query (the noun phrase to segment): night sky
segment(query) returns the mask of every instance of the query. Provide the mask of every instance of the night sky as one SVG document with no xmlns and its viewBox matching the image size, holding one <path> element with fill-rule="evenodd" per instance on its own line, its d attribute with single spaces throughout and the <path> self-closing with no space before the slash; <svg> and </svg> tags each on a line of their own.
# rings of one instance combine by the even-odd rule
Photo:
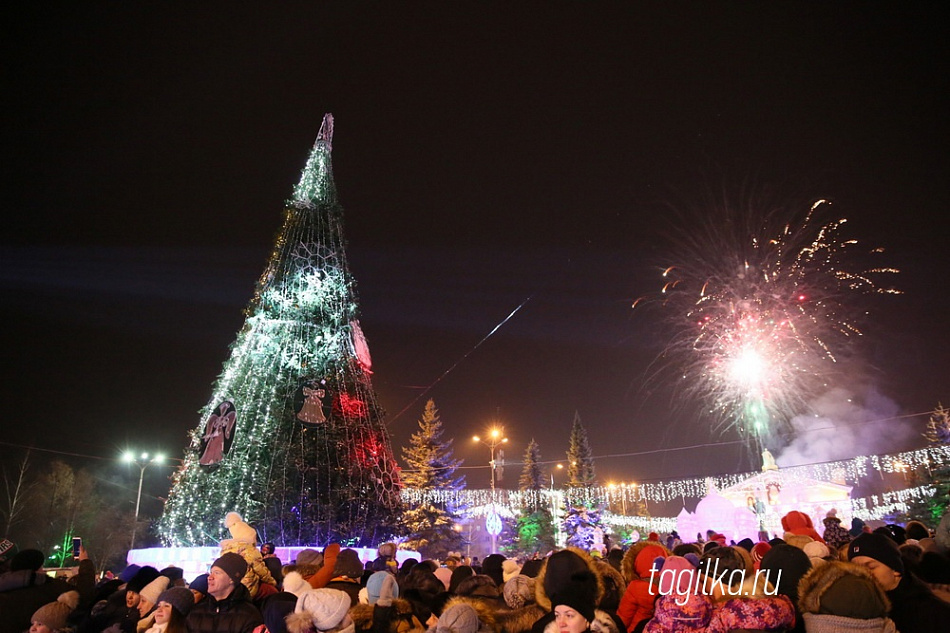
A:
<svg viewBox="0 0 950 633">
<path fill-rule="evenodd" d="M 903 435 L 875 419 L 926 412 L 950 400 L 947 390 L 948 184 L 948 10 L 939 3 L 901 3 L 888 8 L 862 3 L 517 3 L 301 3 L 258 12 L 227 2 L 77 4 L 55 10 L 38 4 L 5 19 L 3 145 L 2 317 L 5 331 L 4 444 L 110 459 L 128 445 L 180 456 L 232 342 L 325 111 L 335 114 L 334 168 L 379 398 L 388 412 L 397 456 L 431 396 L 466 466 L 485 466 L 489 452 L 469 440 L 495 420 L 505 425 L 515 459 L 534 436 L 546 459 L 562 460 L 575 410 L 587 426 L 601 479 L 645 480 L 748 470 L 733 435 L 715 433 L 683 403 L 675 385 L 646 382 L 663 343 L 655 313 L 630 310 L 634 298 L 659 290 L 662 266 L 676 258 L 671 208 L 700 208 L 710 194 L 766 192 L 796 208 L 827 197 L 862 244 L 883 246 L 905 294 L 872 301 L 867 334 L 855 343 L 866 370 L 848 387 L 872 422 L 854 431 L 863 443 L 844 452 L 920 445 L 925 416 L 905 418 Z M 475 345 L 527 298 L 516 315 L 473 352 Z M 473 486 L 487 483 L 486 468 L 465 470 Z M 659 451 L 720 442 L 702 449 Z M 518 466 L 504 474 L 514 484 Z"/>
</svg>

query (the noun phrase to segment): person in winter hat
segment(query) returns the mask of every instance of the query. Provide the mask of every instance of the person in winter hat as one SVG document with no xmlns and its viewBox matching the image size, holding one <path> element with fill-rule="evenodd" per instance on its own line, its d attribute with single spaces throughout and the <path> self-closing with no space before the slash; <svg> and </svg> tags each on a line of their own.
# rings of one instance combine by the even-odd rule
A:
<svg viewBox="0 0 950 633">
<path fill-rule="evenodd" d="M 785 533 L 784 537 L 787 544 L 803 550 L 808 543 L 817 542 L 808 535 L 798 535 L 790 533 Z"/>
<path fill-rule="evenodd" d="M 455 598 L 450 601 L 436 623 L 428 629 L 428 633 L 497 633 L 492 612 L 479 604 L 465 599 Z"/>
<path fill-rule="evenodd" d="M 281 560 L 276 554 L 276 547 L 274 543 L 270 542 L 266 542 L 261 545 L 260 552 L 266 567 L 279 586 L 282 580 L 282 564 Z"/>
<path fill-rule="evenodd" d="M 312 589 L 306 579 L 304 579 L 298 571 L 290 571 L 285 576 L 283 582 L 283 590 L 292 593 L 299 598 L 305 591 Z"/>
<path fill-rule="evenodd" d="M 154 623 L 154 609 L 161 594 L 170 585 L 170 579 L 166 576 L 160 575 L 141 590 L 137 607 L 130 610 L 124 622 L 119 625 L 122 630 L 131 632 L 136 631 L 140 633 L 152 627 Z"/>
<path fill-rule="evenodd" d="M 146 566 L 140 568 L 126 585 L 126 607 L 130 609 L 138 607 L 140 598 L 140 592 L 160 575 L 157 569 L 151 566 Z"/>
<path fill-rule="evenodd" d="M 484 574 L 478 574 L 461 582 L 456 590 L 456 595 L 460 597 L 464 597 L 485 602 L 490 608 L 497 611 L 506 607 L 503 597 L 501 589 L 497 586 L 492 578 Z"/>
<path fill-rule="evenodd" d="M 241 556 L 247 562 L 247 571 L 241 581 L 248 589 L 252 599 L 257 598 L 262 584 L 270 586 L 273 590 L 264 590 L 264 596 L 276 592 L 277 583 L 267 567 L 262 555 L 256 546 L 257 538 L 256 530 L 246 523 L 237 512 L 229 512 L 226 516 L 224 522 L 232 537 L 221 542 L 221 554 L 232 552 Z"/>
<path fill-rule="evenodd" d="M 815 529 L 811 519 L 806 513 L 794 510 L 789 512 L 781 518 L 781 523 L 786 535 L 782 537 L 788 542 L 788 535 L 791 534 L 809 536 L 812 540 L 824 542 L 822 538 Z"/>
<path fill-rule="evenodd" d="M 184 578 L 184 570 L 176 566 L 172 565 L 161 569 L 160 574 L 169 578 L 169 587 L 182 587 L 186 585 Z"/>
<path fill-rule="evenodd" d="M 849 561 L 866 566 L 886 592 L 896 588 L 904 571 L 903 562 L 897 545 L 889 537 L 876 533 L 863 534 L 852 541 L 848 550 Z"/>
<path fill-rule="evenodd" d="M 750 553 L 753 561 L 753 566 L 756 571 L 759 570 L 761 561 L 764 555 L 773 547 L 766 542 L 757 542 L 752 548 Z"/>
<path fill-rule="evenodd" d="M 818 566 L 826 562 L 830 558 L 831 554 L 826 544 L 815 541 L 810 541 L 803 549 L 804 553 L 808 556 L 813 567 Z"/>
<path fill-rule="evenodd" d="M 69 616 L 78 604 L 79 596 L 77 592 L 72 591 L 62 594 L 56 601 L 45 605 L 36 610 L 31 619 L 30 633 L 58 633 L 67 627 Z"/>
<path fill-rule="evenodd" d="M 324 562 L 323 554 L 310 548 L 299 551 L 294 562 L 295 566 L 312 566 L 320 569 Z"/>
<path fill-rule="evenodd" d="M 361 587 L 360 580 L 363 573 L 363 565 L 356 550 L 349 548 L 340 551 L 335 563 L 334 575 L 326 587 L 344 591 L 351 599 L 351 606 L 359 603 L 359 594 Z"/>
<path fill-rule="evenodd" d="M 535 580 L 531 578 L 519 574 L 509 579 L 505 584 L 503 590 L 503 596 L 506 604 L 512 609 L 519 609 L 534 602 L 535 598 Z"/>
<path fill-rule="evenodd" d="M 373 569 L 377 571 L 387 570 L 395 574 L 398 570 L 398 565 L 396 558 L 397 545 L 391 541 L 380 545 L 377 551 L 377 557 L 373 562 Z"/>
<path fill-rule="evenodd" d="M 801 578 L 812 569 L 811 561 L 803 550 L 784 543 L 780 543 L 772 546 L 770 550 L 764 554 L 759 566 L 761 577 L 772 585 L 779 594 L 787 596 L 796 609 L 799 597 L 798 586 Z M 800 633 L 804 630 L 800 615 L 796 610 L 796 625 L 793 631 Z"/>
<path fill-rule="evenodd" d="M 428 626 L 435 610 L 437 618 L 444 601 L 444 586 L 435 576 L 430 566 L 422 562 L 412 567 L 412 568 L 400 587 L 400 596 L 409 601 L 418 620 Z"/>
<path fill-rule="evenodd" d="M 628 578 L 628 585 L 621 600 L 617 613 L 629 633 L 632 633 L 639 623 L 652 617 L 654 612 L 654 603 L 657 593 L 656 588 L 659 578 L 655 572 L 659 570 L 655 563 L 659 559 L 664 559 L 672 553 L 659 543 L 650 542 L 637 552 L 634 561 L 634 570 L 635 578 Z"/>
<path fill-rule="evenodd" d="M 627 585 L 621 573 L 605 560 L 592 557 L 592 570 L 598 578 L 602 590 L 596 607 L 611 614 L 616 618 L 618 628 L 623 628 L 622 623 L 616 615 Z"/>
<path fill-rule="evenodd" d="M 905 573 L 903 561 L 896 543 L 885 535 L 876 533 L 860 535 L 850 543 L 848 551 L 849 561 L 865 567 L 884 589 L 892 604 L 890 615 L 899 631 L 911 631 L 922 633 L 935 633 L 946 630 L 946 622 L 950 622 L 950 604 L 938 598 L 928 586 L 911 573 Z"/>
<path fill-rule="evenodd" d="M 148 633 L 187 633 L 186 618 L 194 605 L 193 593 L 189 589 L 182 587 L 172 587 L 159 594 L 153 616 L 154 625 L 145 632 Z"/>
<path fill-rule="evenodd" d="M 438 579 L 442 582 L 447 592 L 450 588 L 453 571 L 446 567 L 440 567 L 433 572 Z"/>
<path fill-rule="evenodd" d="M 573 575 L 568 583 L 561 586 L 558 591 L 550 596 L 551 603 L 553 607 L 554 621 L 545 626 L 544 633 L 584 633 L 591 630 L 596 620 L 597 586 L 596 579 L 590 571 L 584 571 Z"/>
<path fill-rule="evenodd" d="M 448 591 L 452 594 L 456 594 L 459 585 L 465 580 L 477 574 L 475 573 L 473 568 L 467 565 L 461 565 L 453 569 Z"/>
<path fill-rule="evenodd" d="M 290 633 L 355 633 L 354 623 L 348 614 L 350 607 L 350 598 L 345 592 L 330 588 L 308 589 L 298 598 L 294 613 L 286 617 L 287 628 Z"/>
<path fill-rule="evenodd" d="M 555 594 L 559 593 L 562 588 L 571 584 L 577 574 L 588 572 L 594 579 L 597 604 L 604 594 L 603 579 L 596 573 L 595 562 L 586 551 L 578 548 L 569 547 L 552 554 L 548 557 L 536 579 L 535 589 L 536 605 L 524 608 L 536 610 L 542 613 L 532 627 L 533 633 L 542 633 L 545 627 L 555 620 L 551 598 Z M 614 628 L 621 628 L 623 623 L 619 619 Z"/>
<path fill-rule="evenodd" d="M 841 546 L 849 542 L 852 538 L 847 529 L 841 525 L 841 521 L 837 516 L 837 509 L 831 509 L 823 520 L 824 529 L 823 538 L 825 542 L 832 551 L 838 550 Z"/>
<path fill-rule="evenodd" d="M 504 586 L 503 568 L 503 564 L 507 557 L 500 554 L 494 553 L 486 557 L 482 564 L 482 568 L 481 573 L 490 576 L 495 582 L 498 587 Z"/>
<path fill-rule="evenodd" d="M 870 531 L 865 529 L 867 527 L 864 521 L 857 517 L 852 517 L 851 527 L 849 533 L 852 539 L 855 538 L 861 534 Z"/>
<path fill-rule="evenodd" d="M 170 579 L 166 576 L 160 575 L 143 588 L 141 592 L 138 607 L 140 616 L 144 618 L 149 613 L 150 613 L 157 603 L 160 595 L 169 587 Z"/>
<path fill-rule="evenodd" d="M 424 627 L 414 614 L 412 604 L 405 600 L 399 598 L 399 589 L 394 575 L 387 571 L 378 571 L 371 575 L 367 583 L 367 603 L 358 604 L 351 608 L 350 613 L 356 632 L 391 633 L 420 633 Z"/>
<path fill-rule="evenodd" d="M 134 564 L 130 564 L 125 567 L 120 573 L 118 578 L 123 584 L 127 584 L 136 574 L 141 568 L 141 566 Z"/>
<path fill-rule="evenodd" d="M 654 616 L 645 624 L 644 633 L 698 633 L 706 631 L 713 614 L 714 606 L 711 597 L 695 592 L 696 568 L 690 559 L 675 555 L 667 558 L 660 572 L 660 580 L 657 588 L 658 596 L 654 609 Z"/>
<path fill-rule="evenodd" d="M 194 600 L 194 605 L 199 603 L 208 595 L 208 574 L 203 574 L 196 577 L 188 586 L 189 589 L 192 593 Z"/>
<path fill-rule="evenodd" d="M 187 617 L 189 633 L 215 633 L 219 631 L 251 631 L 263 622 L 261 613 L 251 602 L 249 591 L 241 581 L 247 572 L 247 562 L 238 554 L 229 551 L 213 562 L 208 577 L 208 595 L 190 611 Z"/>
<path fill-rule="evenodd" d="M 519 575 L 521 570 L 521 565 L 519 565 L 515 559 L 507 559 L 502 562 L 503 581 L 502 585 L 515 576 Z"/>
<path fill-rule="evenodd" d="M 10 571 L 20 571 L 24 570 L 37 571 L 42 568 L 46 556 L 40 550 L 34 549 L 25 549 L 16 553 L 12 558 L 10 564 Z"/>
<path fill-rule="evenodd" d="M 337 575 L 335 574 L 337 559 L 341 551 L 341 545 L 338 543 L 329 543 L 322 553 L 322 562 L 319 567 L 301 568 L 300 561 L 300 555 L 298 555 L 298 570 L 301 574 L 308 582 L 312 588 L 319 588 L 326 587 L 331 580 Z M 317 565 L 317 559 L 313 559 L 312 565 Z"/>
<path fill-rule="evenodd" d="M 770 583 L 753 573 L 751 561 L 732 547 L 719 547 L 704 555 L 698 567 L 706 578 L 701 584 L 703 591 L 711 597 L 715 606 L 707 630 L 711 633 L 723 633 L 736 630 L 786 630 L 794 626 L 796 621 L 795 608 L 788 596 L 778 594 Z"/>
<path fill-rule="evenodd" d="M 803 577 L 799 586 L 799 607 L 808 633 L 833 633 L 837 631 L 864 631 L 878 633 L 896 633 L 895 623 L 887 617 L 890 603 L 879 583 L 875 581 L 866 568 L 848 562 L 834 561 L 815 568 Z"/>
</svg>

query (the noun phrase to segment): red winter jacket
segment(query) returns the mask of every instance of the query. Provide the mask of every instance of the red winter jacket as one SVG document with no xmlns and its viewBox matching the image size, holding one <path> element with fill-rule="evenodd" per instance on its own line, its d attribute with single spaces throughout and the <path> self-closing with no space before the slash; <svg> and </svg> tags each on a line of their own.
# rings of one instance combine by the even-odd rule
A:
<svg viewBox="0 0 950 633">
<path fill-rule="evenodd" d="M 659 573 L 655 574 L 652 583 L 650 574 L 655 558 L 666 556 L 666 551 L 659 545 L 648 545 L 637 554 L 634 565 L 635 571 L 640 579 L 636 579 L 629 583 L 618 608 L 617 613 L 629 633 L 633 632 L 639 622 L 651 618 L 654 613 L 654 603 L 658 596 Z"/>
</svg>

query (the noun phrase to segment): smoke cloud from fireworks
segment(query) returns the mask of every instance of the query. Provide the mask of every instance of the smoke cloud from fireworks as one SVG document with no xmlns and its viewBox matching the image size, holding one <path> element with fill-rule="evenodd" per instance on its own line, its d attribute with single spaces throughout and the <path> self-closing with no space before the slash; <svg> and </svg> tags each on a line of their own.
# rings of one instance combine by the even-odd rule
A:
<svg viewBox="0 0 950 633">
<path fill-rule="evenodd" d="M 823 199 L 797 213 L 774 207 L 764 214 L 753 208 L 740 211 L 726 204 L 706 211 L 703 221 L 682 228 L 676 240 L 675 262 L 663 271 L 664 284 L 659 299 L 671 337 L 663 357 L 679 376 L 680 390 L 702 405 L 713 429 L 735 428 L 757 449 L 764 445 L 778 446 L 799 431 L 792 422 L 797 416 L 816 413 L 810 404 L 822 393 L 838 385 L 849 361 L 856 358 L 854 341 L 859 336 L 866 313 L 861 296 L 898 292 L 877 281 L 898 271 L 871 263 L 881 249 L 862 249 L 856 240 L 844 237 L 845 218 L 829 217 L 831 205 Z"/>
<path fill-rule="evenodd" d="M 894 419 L 898 412 L 898 405 L 873 389 L 868 390 L 860 402 L 846 389 L 835 388 L 824 394 L 812 403 L 813 414 L 795 416 L 790 422 L 795 436 L 792 442 L 776 456 L 776 461 L 781 467 L 785 467 L 845 459 L 858 455 L 869 455 L 895 452 L 912 440 L 920 437 L 920 432 L 911 421 Z"/>
</svg>

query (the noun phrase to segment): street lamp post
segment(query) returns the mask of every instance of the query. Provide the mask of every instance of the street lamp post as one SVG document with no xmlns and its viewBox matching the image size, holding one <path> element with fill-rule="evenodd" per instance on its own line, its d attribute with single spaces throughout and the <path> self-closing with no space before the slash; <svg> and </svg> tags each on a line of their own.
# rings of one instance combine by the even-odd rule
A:
<svg viewBox="0 0 950 633">
<path fill-rule="evenodd" d="M 473 441 L 481 443 L 489 447 L 490 451 L 490 469 L 491 513 L 494 518 L 495 513 L 495 472 L 496 466 L 495 449 L 500 445 L 508 442 L 508 438 L 504 437 L 503 431 L 496 427 L 491 430 L 488 437 L 483 439 L 478 436 L 473 436 Z M 491 539 L 491 553 L 495 553 L 497 533 L 495 529 L 488 529 Z"/>
<path fill-rule="evenodd" d="M 122 458 L 124 462 L 137 465 L 140 469 L 140 473 L 133 526 L 130 546 L 130 550 L 134 549 L 134 545 L 137 528 L 144 476 L 147 467 L 154 464 L 157 465 L 162 463 L 164 459 L 163 454 L 158 454 L 151 456 L 146 452 L 141 453 L 138 457 L 130 451 L 127 451 Z"/>
</svg>

